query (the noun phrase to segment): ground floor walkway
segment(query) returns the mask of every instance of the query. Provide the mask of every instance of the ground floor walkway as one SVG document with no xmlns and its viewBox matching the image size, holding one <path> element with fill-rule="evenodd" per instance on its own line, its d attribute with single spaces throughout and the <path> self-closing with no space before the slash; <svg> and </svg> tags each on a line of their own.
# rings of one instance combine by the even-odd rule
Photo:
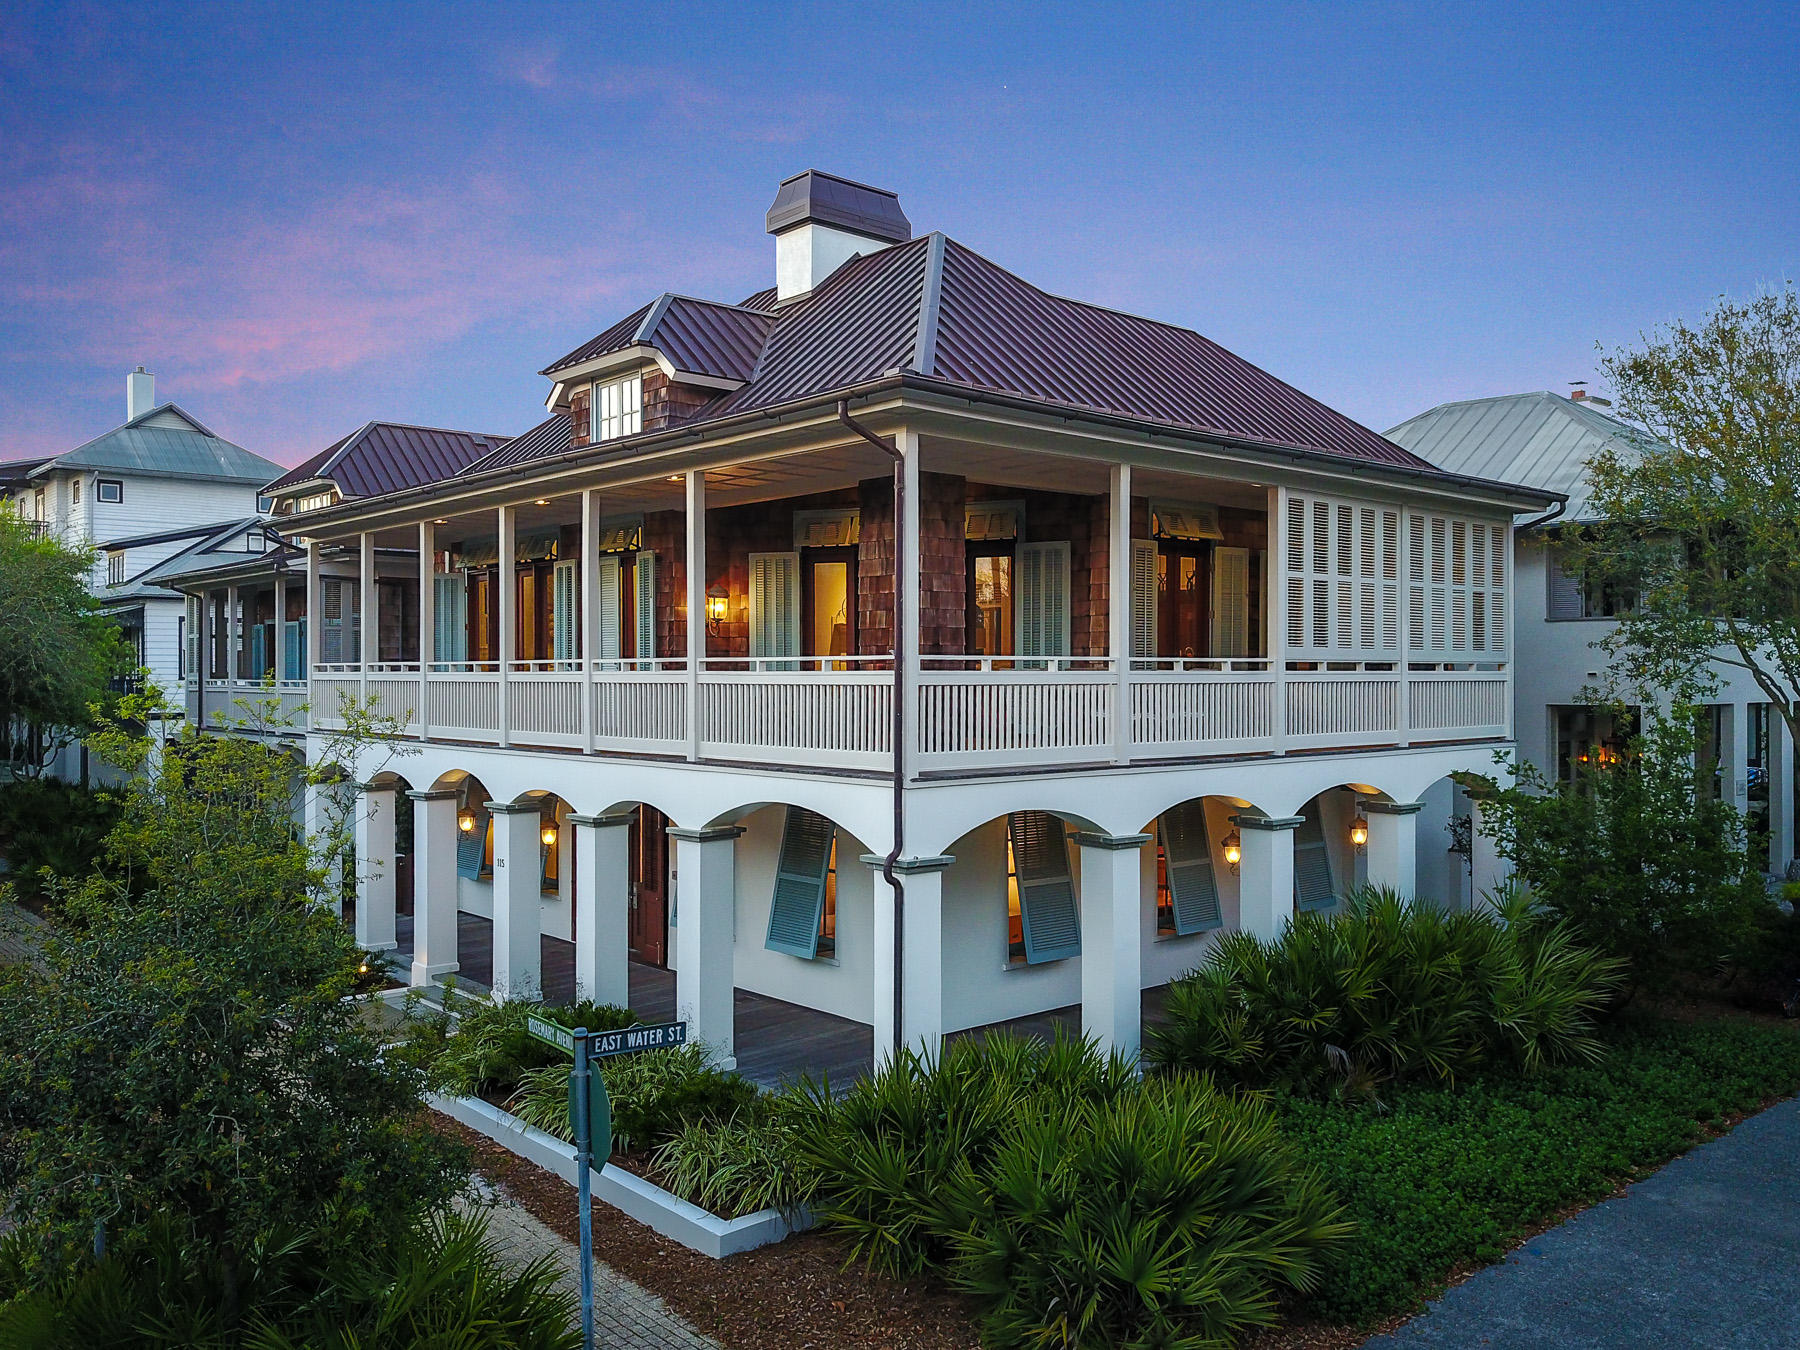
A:
<svg viewBox="0 0 1800 1350">
<path fill-rule="evenodd" d="M 1788 1350 L 1800 1344 L 1800 1262 L 1794 1258 L 1800 1218 L 1800 1098 L 1777 1105 L 1665 1167 L 1618 1198 L 1603 1203 L 1527 1243 L 1503 1264 L 1481 1271 L 1396 1332 L 1370 1341 L 1366 1350 L 1483 1346 L 1491 1350 L 1565 1350 L 1573 1346 L 1625 1350 Z"/>
</svg>

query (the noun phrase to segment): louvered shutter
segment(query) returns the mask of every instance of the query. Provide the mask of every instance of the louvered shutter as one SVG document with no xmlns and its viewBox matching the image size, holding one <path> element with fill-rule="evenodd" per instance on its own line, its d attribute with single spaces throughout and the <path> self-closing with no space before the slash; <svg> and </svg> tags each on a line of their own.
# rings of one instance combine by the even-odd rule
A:
<svg viewBox="0 0 1800 1350">
<path fill-rule="evenodd" d="M 434 613 L 433 660 L 453 664 L 467 661 L 467 581 L 464 573 L 441 573 L 433 576 L 434 593 L 433 608 Z"/>
<path fill-rule="evenodd" d="M 283 626 L 283 655 L 281 679 L 291 681 L 306 679 L 304 671 L 305 647 L 305 620 L 288 620 Z"/>
<path fill-rule="evenodd" d="M 249 656 L 250 660 L 250 667 L 247 678 L 258 681 L 266 679 L 270 672 L 270 663 L 268 659 L 267 626 L 261 623 L 256 623 L 250 626 Z"/>
<path fill-rule="evenodd" d="M 1135 540 L 1131 540 L 1130 579 L 1131 656 L 1140 659 L 1150 659 L 1156 657 L 1156 635 L 1158 588 L 1157 575 L 1157 546 L 1154 540 Z"/>
<path fill-rule="evenodd" d="M 1221 927 L 1222 917 L 1203 802 L 1193 799 L 1161 815 L 1158 826 L 1177 934 L 1186 935 Z"/>
<path fill-rule="evenodd" d="M 598 632 L 592 645 L 594 655 L 599 659 L 613 661 L 621 657 L 621 571 L 619 557 L 606 555 L 598 560 L 596 579 L 598 617 Z"/>
<path fill-rule="evenodd" d="M 457 872 L 459 876 L 473 879 L 479 876 L 484 850 L 484 812 L 477 812 L 475 828 L 465 832 L 459 830 L 457 845 Z"/>
<path fill-rule="evenodd" d="M 1570 620 L 1583 618 L 1585 609 L 1583 591 L 1579 577 L 1571 574 L 1564 569 L 1559 551 L 1552 544 L 1546 551 L 1548 584 L 1547 603 L 1547 617 L 1552 620 Z"/>
<path fill-rule="evenodd" d="M 1335 904 L 1336 894 L 1327 842 L 1322 829 L 1322 803 L 1315 802 L 1294 833 L 1294 850 L 1293 873 L 1295 902 L 1302 909 L 1309 910 L 1329 908 Z"/>
<path fill-rule="evenodd" d="M 552 569 L 552 659 L 558 663 L 573 661 L 576 655 L 576 611 L 578 586 L 577 573 L 578 563 L 573 560 L 556 561 Z"/>
<path fill-rule="evenodd" d="M 320 582 L 321 608 L 320 661 L 327 664 L 344 662 L 349 659 L 345 653 L 344 583 L 336 579 L 327 578 Z"/>
<path fill-rule="evenodd" d="M 635 554 L 634 582 L 635 596 L 635 651 L 642 669 L 653 669 L 656 655 L 657 583 L 656 570 L 656 554 L 648 549 Z"/>
<path fill-rule="evenodd" d="M 185 676 L 198 680 L 202 673 L 199 667 L 200 620 L 201 611 L 199 597 L 189 596 L 186 601 L 187 619 L 184 639 L 185 649 Z"/>
<path fill-rule="evenodd" d="M 1249 612 L 1250 550 L 1238 547 L 1215 547 L 1213 554 L 1212 619 L 1212 656 L 1243 657 L 1249 655 Z"/>
<path fill-rule="evenodd" d="M 1027 964 L 1037 964 L 1075 956 L 1080 954 L 1080 919 L 1074 891 L 1066 836 L 1061 819 L 1045 811 L 1012 812 L 1007 818 L 1020 904 L 1021 921 Z"/>
<path fill-rule="evenodd" d="M 834 831 L 829 819 L 804 808 L 788 807 L 786 815 L 771 904 L 765 947 L 810 961 L 816 954 Z"/>
<path fill-rule="evenodd" d="M 1022 545 L 1019 550 L 1019 569 L 1020 573 L 1018 630 L 1021 655 L 1043 657 L 1070 655 L 1070 544 L 1066 541 Z"/>
<path fill-rule="evenodd" d="M 800 562 L 798 552 L 751 554 L 749 558 L 749 594 L 750 656 L 754 658 L 779 658 L 796 657 L 800 654 L 799 571 Z M 783 663 L 770 669 L 795 669 L 796 665 Z"/>
</svg>

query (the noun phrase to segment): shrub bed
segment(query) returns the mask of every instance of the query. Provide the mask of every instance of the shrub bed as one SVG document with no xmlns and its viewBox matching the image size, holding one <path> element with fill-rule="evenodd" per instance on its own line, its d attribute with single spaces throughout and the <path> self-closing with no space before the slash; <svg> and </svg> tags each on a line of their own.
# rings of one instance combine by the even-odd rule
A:
<svg viewBox="0 0 1800 1350">
<path fill-rule="evenodd" d="M 642 1020 L 625 1008 L 585 1001 L 550 1007 L 522 999 L 502 1003 L 458 994 L 452 985 L 445 991 L 444 1008 L 456 1014 L 456 1022 L 413 1005 L 404 1032 L 403 1055 L 424 1067 L 429 1085 L 435 1090 L 465 1096 L 480 1096 L 502 1106 L 519 1088 L 528 1071 L 568 1061 L 566 1055 L 529 1035 L 526 1019 L 535 1015 L 573 1029 L 610 1030 L 632 1025 Z"/>
</svg>

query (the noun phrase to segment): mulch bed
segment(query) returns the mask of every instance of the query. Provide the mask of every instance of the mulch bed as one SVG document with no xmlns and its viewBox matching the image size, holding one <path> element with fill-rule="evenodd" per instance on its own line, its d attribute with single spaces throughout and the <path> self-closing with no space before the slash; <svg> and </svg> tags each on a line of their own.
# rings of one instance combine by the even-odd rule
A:
<svg viewBox="0 0 1800 1350">
<path fill-rule="evenodd" d="M 846 1265 L 842 1241 L 821 1232 L 803 1233 L 771 1246 L 716 1261 L 677 1244 L 602 1202 L 592 1206 L 596 1258 L 656 1294 L 696 1329 L 737 1350 L 975 1350 L 979 1343 L 973 1328 L 974 1305 L 925 1278 L 902 1282 Z M 463 1142 L 472 1152 L 477 1170 L 568 1241 L 578 1242 L 579 1213 L 575 1189 L 560 1178 L 520 1158 L 480 1134 L 434 1112 L 429 1115 L 432 1127 Z"/>
</svg>

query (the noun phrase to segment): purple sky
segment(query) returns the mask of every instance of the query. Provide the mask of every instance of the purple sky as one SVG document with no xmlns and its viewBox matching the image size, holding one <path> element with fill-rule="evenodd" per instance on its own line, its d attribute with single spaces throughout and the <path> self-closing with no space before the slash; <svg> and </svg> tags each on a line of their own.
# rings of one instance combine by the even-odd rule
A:
<svg viewBox="0 0 1800 1350">
<path fill-rule="evenodd" d="M 374 417 L 513 434 L 541 419 L 547 362 L 665 288 L 734 301 L 774 280 L 763 216 L 781 176 L 815 166 L 896 189 L 917 231 L 940 228 L 1044 288 L 1189 325 L 1379 430 L 1442 400 L 1544 388 L 1591 376 L 1601 345 L 1800 273 L 1800 6 L 1357 5 L 985 6 L 822 6 L 102 5 L 4 3 L 0 28 L 0 459 L 66 449 L 122 420 L 124 372 L 141 362 L 158 374 L 158 391 L 246 447 L 290 464 Z"/>
</svg>

